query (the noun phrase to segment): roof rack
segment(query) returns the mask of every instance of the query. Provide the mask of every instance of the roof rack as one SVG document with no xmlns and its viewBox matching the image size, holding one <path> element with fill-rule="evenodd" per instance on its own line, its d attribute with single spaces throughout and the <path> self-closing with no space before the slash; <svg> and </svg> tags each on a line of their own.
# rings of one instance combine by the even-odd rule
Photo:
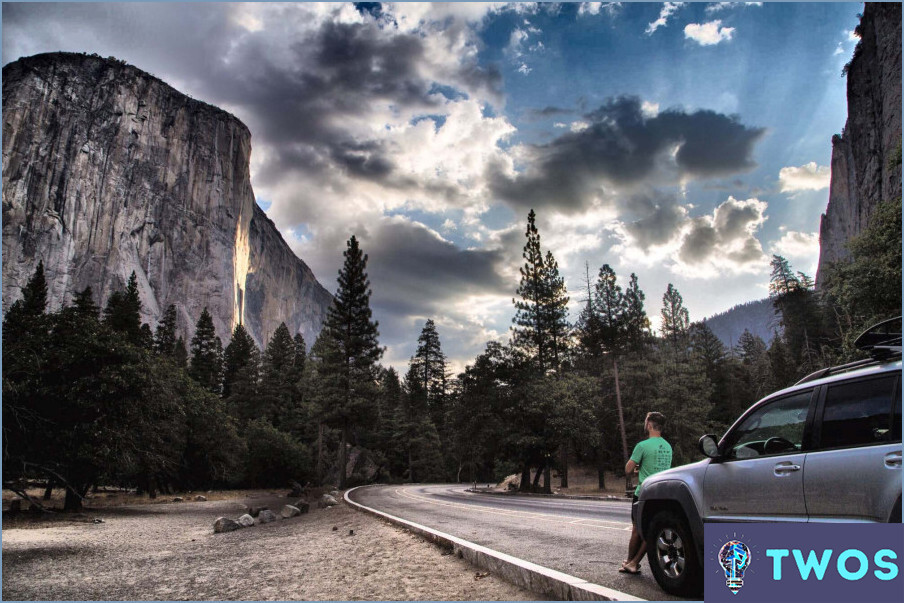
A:
<svg viewBox="0 0 904 603">
<path fill-rule="evenodd" d="M 821 369 L 810 374 L 798 381 L 795 385 L 802 384 L 832 375 L 878 364 L 895 356 L 902 357 L 902 317 L 900 316 L 876 324 L 865 331 L 855 340 L 854 346 L 870 354 L 870 358 L 858 360 L 842 365 Z"/>
</svg>

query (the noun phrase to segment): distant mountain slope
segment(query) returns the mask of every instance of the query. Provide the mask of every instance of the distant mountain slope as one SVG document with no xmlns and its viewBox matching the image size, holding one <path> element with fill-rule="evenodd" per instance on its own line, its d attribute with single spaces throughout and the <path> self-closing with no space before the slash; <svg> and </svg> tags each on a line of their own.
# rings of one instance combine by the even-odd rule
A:
<svg viewBox="0 0 904 603">
<path fill-rule="evenodd" d="M 771 299 L 767 298 L 738 305 L 724 312 L 713 316 L 705 320 L 706 324 L 721 341 L 729 348 L 737 344 L 739 338 L 743 333 L 745 329 L 762 338 L 767 344 L 771 343 L 776 330 L 781 331 L 778 318 L 775 314 Z"/>
</svg>

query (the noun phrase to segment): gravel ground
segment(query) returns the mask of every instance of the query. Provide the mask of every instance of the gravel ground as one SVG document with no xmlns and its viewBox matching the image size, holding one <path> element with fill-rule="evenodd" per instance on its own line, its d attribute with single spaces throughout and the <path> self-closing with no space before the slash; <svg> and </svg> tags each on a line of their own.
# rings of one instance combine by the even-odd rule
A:
<svg viewBox="0 0 904 603">
<path fill-rule="evenodd" d="M 347 507 L 345 503 L 294 518 L 223 534 L 213 534 L 212 525 L 217 516 L 236 518 L 244 512 L 245 504 L 266 504 L 276 512 L 288 501 L 282 498 L 119 506 L 86 511 L 84 521 L 42 522 L 39 527 L 2 529 L 2 599 L 7 600 L 394 600 L 536 600 L 537 596 L 491 575 L 486 575 L 453 555 L 405 531 Z M 86 523 L 97 516 L 105 523 Z"/>
</svg>

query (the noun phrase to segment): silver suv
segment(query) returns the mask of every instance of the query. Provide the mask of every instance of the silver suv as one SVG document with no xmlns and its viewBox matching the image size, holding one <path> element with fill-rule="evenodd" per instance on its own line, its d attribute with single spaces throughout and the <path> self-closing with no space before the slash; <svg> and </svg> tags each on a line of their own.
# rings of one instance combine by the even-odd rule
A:
<svg viewBox="0 0 904 603">
<path fill-rule="evenodd" d="M 817 372 L 751 406 L 718 441 L 712 434 L 701 437 L 699 447 L 706 460 L 657 473 L 643 482 L 633 514 L 638 529 L 648 543 L 648 559 L 656 581 L 668 593 L 689 596 L 702 594 L 703 523 L 708 522 L 901 522 L 902 488 L 901 317 L 872 327 L 857 340 L 857 346 L 870 351 L 873 358 Z"/>
</svg>

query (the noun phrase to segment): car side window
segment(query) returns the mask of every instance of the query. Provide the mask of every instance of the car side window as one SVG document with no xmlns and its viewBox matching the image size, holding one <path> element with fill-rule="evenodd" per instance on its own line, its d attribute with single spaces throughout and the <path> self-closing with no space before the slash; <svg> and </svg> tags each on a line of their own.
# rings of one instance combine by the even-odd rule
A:
<svg viewBox="0 0 904 603">
<path fill-rule="evenodd" d="M 726 455 L 728 459 L 745 459 L 797 452 L 801 450 L 812 390 L 808 390 L 769 403 L 751 414 L 733 431 Z"/>
<path fill-rule="evenodd" d="M 829 386 L 826 395 L 821 429 L 820 448 L 825 449 L 830 448 L 853 447 L 891 442 L 894 435 L 891 423 L 892 407 L 896 376 L 887 376 L 882 378 L 843 383 Z"/>
</svg>

